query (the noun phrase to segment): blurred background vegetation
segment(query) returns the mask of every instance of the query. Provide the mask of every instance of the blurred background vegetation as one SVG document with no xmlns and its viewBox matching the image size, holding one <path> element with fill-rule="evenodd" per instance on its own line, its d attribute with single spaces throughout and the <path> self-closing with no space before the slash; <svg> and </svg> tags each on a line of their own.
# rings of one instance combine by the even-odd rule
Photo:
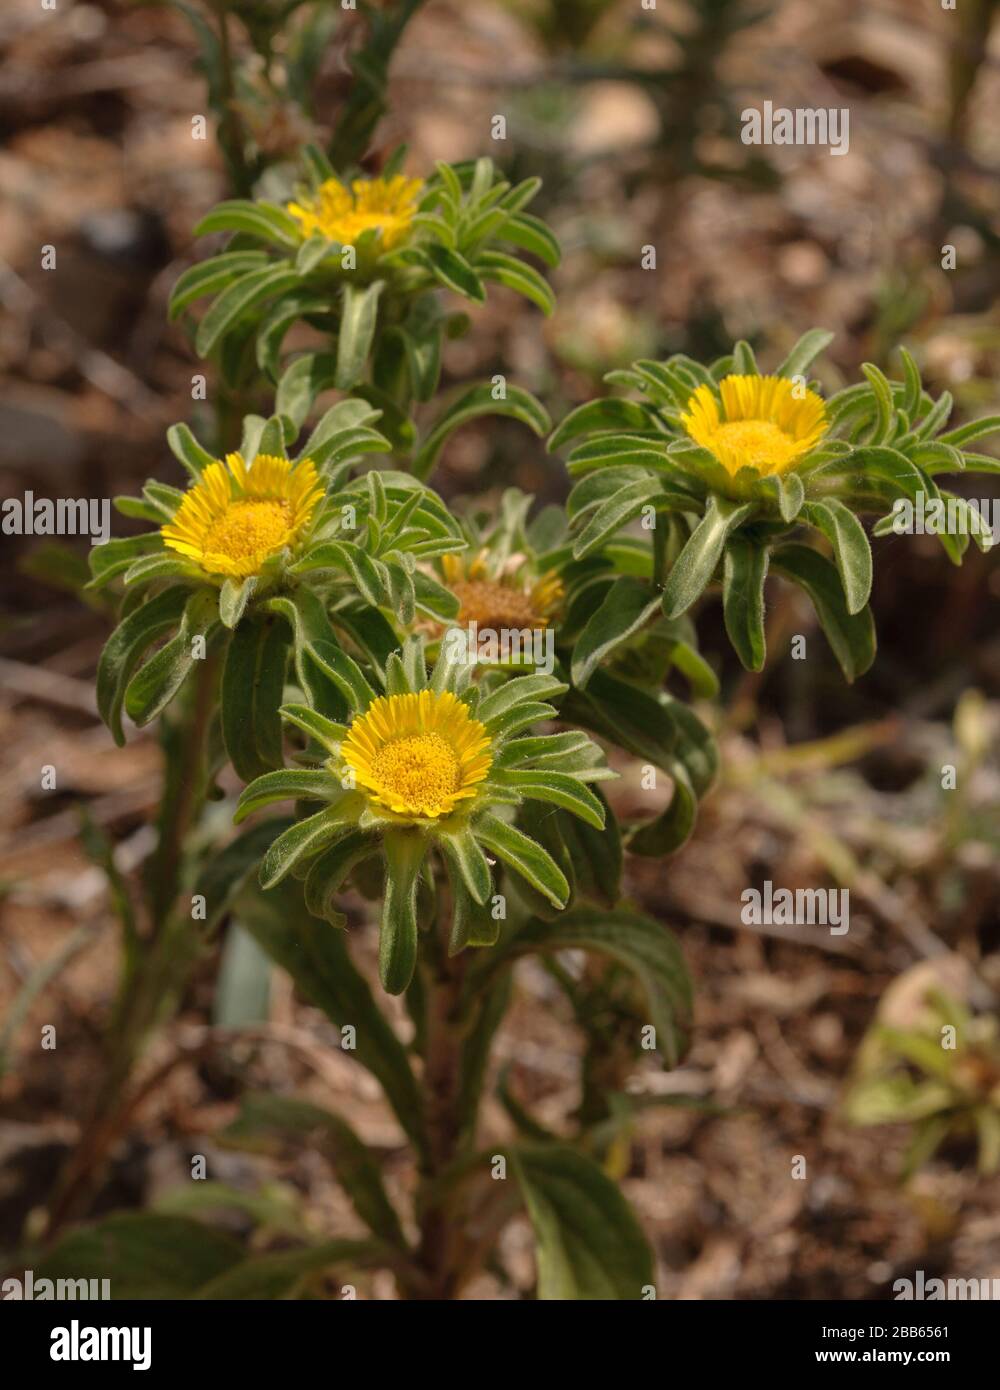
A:
<svg viewBox="0 0 1000 1390">
<path fill-rule="evenodd" d="M 820 369 L 828 391 L 855 377 L 863 360 L 895 373 L 900 342 L 917 356 L 929 390 L 953 392 L 957 419 L 1000 410 L 1000 127 L 1000 4 L 989 0 L 784 0 L 451 0 L 391 0 L 347 11 L 327 0 L 60 3 L 8 0 L 0 17 L 0 481 L 5 495 L 112 497 L 152 475 L 181 484 L 163 432 L 184 417 L 221 436 L 237 405 L 191 387 L 200 364 L 164 312 L 171 285 L 203 251 L 190 229 L 220 197 L 281 184 L 301 143 L 313 139 L 374 172 L 404 142 L 409 172 L 488 153 L 510 178 L 543 177 L 537 208 L 563 241 L 555 317 L 546 322 L 501 290 L 446 355 L 445 381 L 501 373 L 538 394 L 555 417 L 601 390 L 602 374 L 639 356 L 717 356 L 743 336 L 768 368 L 814 323 L 838 334 Z M 974 549 L 956 570 L 930 535 L 876 542 L 877 665 L 848 690 L 805 610 L 786 598 L 772 606 L 769 665 L 758 675 L 743 674 L 728 651 L 714 600 L 698 616 L 702 648 L 724 682 L 721 709 L 703 711 L 719 730 L 726 769 L 690 844 L 671 862 L 633 865 L 629 892 L 680 932 L 698 987 L 696 1045 L 682 1069 L 662 1075 L 636 1056 L 617 1169 L 657 1248 L 659 1297 L 885 1297 L 896 1273 L 1000 1276 L 996 992 L 1000 987 L 1000 569 Z M 107 1069 L 105 1042 L 119 949 L 105 875 L 80 841 L 81 807 L 101 836 L 86 843 L 128 877 L 149 854 L 162 758 L 154 738 L 137 736 L 116 756 L 93 708 L 92 677 L 108 618 L 74 596 L 85 566 L 84 546 L 4 536 L 0 660 L 0 1114 L 0 1254 L 18 1245 L 75 1145 L 87 1095 Z M 403 1146 L 365 1076 L 329 1044 L 330 1025 L 252 963 L 212 947 L 150 1055 L 150 1085 L 90 1211 L 190 1203 L 189 1155 L 207 1153 L 212 1184 L 199 1206 L 265 1246 L 302 1227 L 350 1234 L 354 1215 L 306 1152 L 248 1153 L 226 1135 L 244 1089 L 325 1093 L 383 1153 L 389 1186 L 410 1180 Z M 548 976 L 526 968 L 500 1051 L 508 1069 L 491 1117 L 500 1134 L 518 1097 L 555 1130 L 580 1101 L 567 1080 L 579 1042 Z M 550 503 L 567 492 L 564 468 L 512 421 L 463 430 L 448 446 L 435 481 L 449 499 L 491 501 L 512 483 Z M 767 878 L 786 886 L 849 886 L 852 930 L 842 939 L 813 928 L 743 928 L 739 893 Z M 743 145 L 740 113 L 763 103 L 850 109 L 850 151 Z M 922 1044 L 949 1019 L 974 1017 L 967 1053 L 941 1061 Z M 626 814 L 648 800 L 631 766 L 614 790 Z M 513 1227 L 507 1263 L 530 1270 L 528 1233 Z M 223 1046 L 204 1045 L 211 1023 L 241 1030 Z M 806 634 L 809 660 L 789 660 L 788 640 Z M 38 1050 L 42 1025 L 57 1026 L 57 1052 Z M 997 483 L 980 479 L 957 490 L 986 498 Z M 369 961 L 374 941 L 359 929 L 351 946 Z M 41 246 L 57 247 L 57 271 L 41 269 Z M 41 790 L 42 766 L 58 768 L 57 790 Z M 795 1156 L 807 1158 L 808 1181 L 789 1179 Z"/>
</svg>

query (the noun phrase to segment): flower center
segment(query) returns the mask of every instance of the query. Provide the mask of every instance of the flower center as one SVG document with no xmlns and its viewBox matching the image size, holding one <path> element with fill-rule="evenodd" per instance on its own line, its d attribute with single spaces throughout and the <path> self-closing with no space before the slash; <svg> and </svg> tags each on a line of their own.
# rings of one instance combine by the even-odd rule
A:
<svg viewBox="0 0 1000 1390">
<path fill-rule="evenodd" d="M 263 559 L 281 549 L 288 539 L 292 518 L 290 503 L 282 500 L 267 499 L 238 501 L 229 504 L 225 511 L 209 528 L 204 537 L 203 548 L 206 556 L 223 556 L 240 573 L 247 575 L 255 572 Z"/>
<path fill-rule="evenodd" d="M 418 813 L 446 803 L 461 786 L 461 766 L 455 752 L 442 736 L 436 733 L 422 733 L 393 739 L 378 750 L 371 762 L 371 777 L 381 790 L 393 797 L 394 809 L 401 809 L 395 803 L 401 803 L 406 812 Z"/>
<path fill-rule="evenodd" d="M 728 464 L 728 458 L 738 454 L 741 466 L 749 466 L 760 471 L 782 468 L 802 454 L 801 444 L 773 423 L 760 420 L 747 420 L 720 424 L 715 434 L 722 461 Z"/>
<path fill-rule="evenodd" d="M 477 627 L 495 630 L 533 628 L 540 625 L 540 619 L 530 594 L 509 585 L 487 580 L 456 580 L 451 585 L 452 591 L 458 598 L 461 606 L 458 621 L 463 624 L 475 622 Z"/>
</svg>

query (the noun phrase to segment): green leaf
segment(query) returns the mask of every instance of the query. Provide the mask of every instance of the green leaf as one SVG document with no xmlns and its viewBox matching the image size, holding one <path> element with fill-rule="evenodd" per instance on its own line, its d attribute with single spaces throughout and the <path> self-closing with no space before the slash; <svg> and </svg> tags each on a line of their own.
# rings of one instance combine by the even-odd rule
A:
<svg viewBox="0 0 1000 1390">
<path fill-rule="evenodd" d="M 567 694 L 562 707 L 563 716 L 622 746 L 636 757 L 662 767 L 668 766 L 676 743 L 677 729 L 671 710 L 654 695 L 603 670 L 595 670 L 585 691 L 575 687 Z"/>
<path fill-rule="evenodd" d="M 333 244 L 321 233 L 313 233 L 299 248 L 295 258 L 295 267 L 297 274 L 301 277 L 307 277 L 333 249 Z"/>
<path fill-rule="evenodd" d="M 830 541 L 846 598 L 848 612 L 853 615 L 861 611 L 870 597 L 872 582 L 872 560 L 871 549 L 863 528 L 851 510 L 835 497 L 807 504 L 802 515 Z"/>
<path fill-rule="evenodd" d="M 193 1295 L 198 1300 L 219 1301 L 271 1301 L 293 1297 L 296 1287 L 309 1275 L 334 1267 L 343 1267 L 349 1275 L 354 1270 L 390 1263 L 389 1251 L 375 1242 L 345 1238 L 293 1251 L 284 1250 L 250 1257 L 199 1288 Z"/>
<path fill-rule="evenodd" d="M 734 345 L 733 354 L 733 372 L 742 375 L 760 375 L 753 350 L 749 343 L 744 340 L 740 340 Z"/>
<path fill-rule="evenodd" d="M 911 422 L 915 419 L 919 408 L 922 395 L 922 386 L 920 372 L 915 360 L 906 348 L 900 346 L 900 354 L 903 364 L 905 382 L 902 409 L 907 420 Z"/>
<path fill-rule="evenodd" d="M 708 790 L 717 772 L 717 754 L 713 740 L 701 722 L 684 704 L 661 694 L 659 698 L 602 670 L 595 671 L 585 692 L 572 688 L 563 701 L 561 717 L 574 720 L 639 758 L 667 771 L 674 782 L 673 796 L 666 810 L 656 820 L 633 831 L 628 842 L 632 852 L 661 858 L 679 847 L 689 836 L 695 820 L 698 798 Z"/>
<path fill-rule="evenodd" d="M 195 237 L 221 231 L 237 232 L 291 248 L 297 248 L 302 240 L 301 229 L 293 217 L 282 208 L 270 203 L 245 200 L 229 200 L 218 204 L 194 229 Z"/>
<path fill-rule="evenodd" d="M 531 214 L 519 213 L 509 217 L 498 233 L 498 239 L 515 245 L 535 255 L 552 269 L 559 265 L 561 258 L 561 251 L 558 241 L 545 222 Z"/>
<path fill-rule="evenodd" d="M 960 448 L 980 437 L 1000 432 L 1000 415 L 992 415 L 975 420 L 939 436 L 936 443 L 941 444 L 947 444 Z"/>
<path fill-rule="evenodd" d="M 467 260 L 459 253 L 439 243 L 432 243 L 423 248 L 422 255 L 429 268 L 441 284 L 466 298 L 479 303 L 485 302 L 486 292 L 481 280 Z"/>
<path fill-rule="evenodd" d="M 113 1299 L 176 1299 L 190 1296 L 202 1285 L 237 1265 L 243 1254 L 241 1246 L 230 1237 L 211 1229 L 201 1222 L 182 1217 L 145 1213 L 118 1213 L 64 1235 L 53 1248 L 34 1261 L 35 1279 L 108 1279 Z"/>
<path fill-rule="evenodd" d="M 233 920 L 228 927 L 213 999 L 212 1017 L 213 1025 L 222 1028 L 240 1028 L 266 1022 L 268 1017 L 272 963 L 253 939 Z"/>
<path fill-rule="evenodd" d="M 365 710 L 375 697 L 375 693 L 358 665 L 339 645 L 321 602 L 310 590 L 300 587 L 291 598 L 277 597 L 268 601 L 267 607 L 287 620 L 292 628 L 295 643 L 296 669 L 303 687 L 314 695 L 313 704 L 324 698 L 316 684 L 317 675 L 331 684 L 354 710 Z M 321 708 L 320 713 L 330 714 L 329 708 Z"/>
<path fill-rule="evenodd" d="M 122 727 L 122 707 L 128 682 L 146 650 L 157 638 L 180 621 L 188 595 L 187 589 L 174 588 L 165 590 L 135 610 L 117 627 L 108 639 L 97 666 L 97 708 L 119 747 L 126 741 Z"/>
<path fill-rule="evenodd" d="M 478 839 L 543 895 L 557 908 L 562 908 L 568 899 L 570 890 L 567 880 L 548 852 L 528 836 L 489 812 L 476 821 L 475 832 Z"/>
<path fill-rule="evenodd" d="M 284 264 L 280 263 L 245 274 L 226 288 L 213 303 L 199 324 L 195 340 L 195 349 L 199 357 L 207 358 L 225 334 L 255 306 L 268 298 L 278 295 L 299 283 L 297 275 Z"/>
<path fill-rule="evenodd" d="M 753 510 L 748 504 L 740 505 L 712 494 L 703 518 L 689 538 L 670 571 L 664 590 L 663 607 L 665 616 L 672 619 L 680 616 L 696 601 L 712 578 L 728 537 Z"/>
<path fill-rule="evenodd" d="M 275 410 L 278 415 L 288 416 L 298 428 L 302 426 L 312 410 L 315 400 L 319 395 L 335 386 L 338 370 L 337 359 L 333 353 L 308 353 L 295 359 L 283 373 L 279 381 L 275 401 Z"/>
<path fill-rule="evenodd" d="M 787 544 L 772 551 L 771 564 L 775 571 L 796 583 L 806 591 L 812 601 L 823 630 L 847 680 L 851 682 L 868 670 L 874 660 L 876 647 L 875 630 L 870 610 L 866 607 L 856 614 L 849 614 L 838 573 L 832 564 L 810 547 L 797 544 Z"/>
<path fill-rule="evenodd" d="M 298 458 L 312 458 L 316 463 L 325 462 L 329 454 L 331 444 L 335 442 L 350 441 L 356 434 L 366 430 L 379 416 L 379 411 L 362 399 L 351 398 L 337 403 L 324 413 L 299 453 Z"/>
<path fill-rule="evenodd" d="M 766 653 L 764 616 L 764 587 L 768 566 L 768 548 L 736 535 L 725 549 L 723 591 L 724 619 L 727 632 L 740 661 L 747 670 L 757 671 L 763 669 Z"/>
<path fill-rule="evenodd" d="M 653 1283 L 652 1255 L 635 1215 L 616 1185 L 593 1160 L 564 1144 L 518 1145 L 509 1152 L 534 1231 L 537 1247 L 538 1299 L 543 1300 L 642 1300 Z"/>
<path fill-rule="evenodd" d="M 301 319 L 318 318 L 325 320 L 331 319 L 333 305 L 331 299 L 312 290 L 298 290 L 283 295 L 264 312 L 257 327 L 255 354 L 257 364 L 268 377 L 274 379 L 278 376 L 281 351 L 286 334 L 293 324 Z"/>
<path fill-rule="evenodd" d="M 190 267 L 179 276 L 170 295 L 168 314 L 171 321 L 175 320 L 187 306 L 202 296 L 213 294 L 246 272 L 260 268 L 268 262 L 264 251 L 239 251 L 222 254 Z"/>
<path fill-rule="evenodd" d="M 182 422 L 169 427 L 166 435 L 168 446 L 174 455 L 188 471 L 194 483 L 200 482 L 202 473 L 206 467 L 218 461 L 200 445 L 188 426 Z"/>
<path fill-rule="evenodd" d="M 634 828 L 628 836 L 626 843 L 631 853 L 657 859 L 661 859 L 677 850 L 690 838 L 696 821 L 699 796 L 686 766 L 679 758 L 671 761 L 669 771 L 674 785 L 670 803 L 664 812 L 649 823 Z"/>
<path fill-rule="evenodd" d="M 765 475 L 755 480 L 751 486 L 751 497 L 773 501 L 782 520 L 790 524 L 798 515 L 804 503 L 805 491 L 801 477 L 796 473 L 789 473 L 783 476 L 777 474 Z"/>
<path fill-rule="evenodd" d="M 224 626 L 231 630 L 237 627 L 245 613 L 248 603 L 257 586 L 257 576 L 250 576 L 239 582 L 232 578 L 226 579 L 219 594 L 219 616 Z"/>
<path fill-rule="evenodd" d="M 278 712 L 281 717 L 294 725 L 320 744 L 327 754 L 337 752 L 342 741 L 347 735 L 347 727 L 329 720 L 307 706 L 294 703 L 281 706 Z"/>
<path fill-rule="evenodd" d="M 345 926 L 346 918 L 333 901 L 342 890 L 349 875 L 354 868 L 375 854 L 378 848 L 378 840 L 368 832 L 352 831 L 341 838 L 314 860 L 305 877 L 305 904 L 310 913 L 336 926 Z"/>
<path fill-rule="evenodd" d="M 400 994 L 408 987 L 416 965 L 418 932 L 416 916 L 416 891 L 419 874 L 427 849 L 427 840 L 416 830 L 387 830 L 382 837 L 387 866 L 379 945 L 379 973 L 383 988 L 390 994 Z"/>
<path fill-rule="evenodd" d="M 467 828 L 461 831 L 441 836 L 441 847 L 449 861 L 456 869 L 462 881 L 476 903 L 483 905 L 488 901 L 492 888 L 492 880 L 489 864 L 472 831 Z"/>
<path fill-rule="evenodd" d="M 575 686 L 583 688 L 595 670 L 613 650 L 645 625 L 661 605 L 661 594 L 652 591 L 648 585 L 638 580 L 626 577 L 617 579 L 612 585 L 600 605 L 587 622 L 574 647 L 572 658 L 572 681 Z"/>
<path fill-rule="evenodd" d="M 398 330 L 405 352 L 413 395 L 418 401 L 425 402 L 433 398 L 440 380 L 442 339 L 444 327 L 444 318 L 434 296 L 427 296 L 417 300 L 412 307 L 405 325 Z"/>
<path fill-rule="evenodd" d="M 556 301 L 553 292 L 542 276 L 532 267 L 509 255 L 494 251 L 483 251 L 476 257 L 476 269 L 485 280 L 497 282 L 515 291 L 531 301 L 548 317 L 555 311 Z"/>
<path fill-rule="evenodd" d="M 203 582 L 203 576 L 200 570 L 178 554 L 170 552 L 145 555 L 130 566 L 123 577 L 123 582 L 126 587 L 137 585 L 145 586 L 156 580 L 171 578 L 186 580 L 190 582 Z"/>
<path fill-rule="evenodd" d="M 504 415 L 518 420 L 529 427 L 536 435 L 541 436 L 550 428 L 550 419 L 543 407 L 530 393 L 508 383 L 503 397 L 496 399 L 493 384 L 485 383 L 469 388 L 441 414 L 414 458 L 412 471 L 415 478 L 424 479 L 430 474 L 447 440 L 455 430 L 469 421 L 487 415 Z"/>
<path fill-rule="evenodd" d="M 338 1029 L 350 1025 L 356 1030 L 354 1050 L 350 1054 L 378 1078 L 403 1129 L 422 1154 L 425 1150 L 422 1100 L 404 1047 L 373 999 L 370 988 L 351 960 L 343 934 L 308 912 L 303 901 L 301 885 L 291 880 L 265 895 L 250 885 L 237 901 L 240 920 L 280 966 L 288 972 L 304 998 L 322 1010 Z"/>
<path fill-rule="evenodd" d="M 266 619 L 243 622 L 229 642 L 221 681 L 220 708 L 223 740 L 232 765 L 242 781 L 248 782 L 268 771 L 280 767 L 282 759 L 282 739 L 279 710 L 285 681 L 288 649 L 287 628 L 278 621 Z"/>
<path fill-rule="evenodd" d="M 605 819 L 603 829 L 597 830 L 575 817 L 560 813 L 556 817 L 574 872 L 574 898 L 577 902 L 582 897 L 606 907 L 615 907 L 620 896 L 623 865 L 623 849 L 620 829 L 614 814 L 608 806 L 598 787 L 593 787 L 594 794 L 604 807 Z"/>
<path fill-rule="evenodd" d="M 476 713 L 477 719 L 488 726 L 518 705 L 538 699 L 545 699 L 566 692 L 567 686 L 555 676 L 541 672 L 530 675 L 520 676 L 506 681 L 490 694 L 481 700 Z"/>
<path fill-rule="evenodd" d="M 656 1044 L 666 1067 L 675 1067 L 689 1046 L 693 992 L 690 977 L 675 935 L 661 923 L 621 906 L 612 910 L 579 905 L 551 920 L 535 919 L 497 948 L 496 956 L 491 958 L 491 972 L 522 954 L 580 949 L 607 955 L 627 968 L 636 978 L 645 993 L 649 1021 L 655 1030 Z"/>
<path fill-rule="evenodd" d="M 158 555 L 163 555 L 163 544 L 159 533 L 148 534 L 111 540 L 102 545 L 91 547 L 88 558 L 90 571 L 93 577 L 86 587 L 90 590 L 98 590 L 104 587 L 114 578 L 129 570 L 138 558 L 154 552 Z"/>
<path fill-rule="evenodd" d="M 193 647 L 196 638 L 204 638 L 207 642 L 218 625 L 218 605 L 215 590 L 199 589 L 190 595 L 184 609 L 177 634 L 169 641 L 131 678 L 125 691 L 124 703 L 126 711 L 136 724 L 141 727 L 155 719 L 175 696 L 192 668 L 196 659 Z"/>
<path fill-rule="evenodd" d="M 304 819 L 297 821 L 274 840 L 265 855 L 260 867 L 259 880 L 262 888 L 268 891 L 280 883 L 303 862 L 313 858 L 333 841 L 340 839 L 347 831 L 345 825 L 346 806 L 334 804 Z"/>
<path fill-rule="evenodd" d="M 596 829 L 602 829 L 604 824 L 604 808 L 593 792 L 571 774 L 549 770 L 507 770 L 496 778 L 501 785 L 512 787 L 526 799 L 552 803 L 570 812 Z"/>
<path fill-rule="evenodd" d="M 649 407 L 641 403 L 614 397 L 609 397 L 588 402 L 570 412 L 552 434 L 548 442 L 549 451 L 554 451 L 570 440 L 581 435 L 604 431 L 619 433 L 649 433 L 655 430 L 658 435 L 663 433 L 656 429 L 655 416 Z"/>
<path fill-rule="evenodd" d="M 853 468 L 857 469 L 857 483 L 862 490 L 872 491 L 871 484 L 875 484 L 875 491 L 894 497 L 904 496 L 915 502 L 925 485 L 920 469 L 896 449 L 867 445 L 853 451 L 846 462 Z M 831 470 L 840 470 L 841 464 L 836 460 L 829 466 Z M 827 473 L 824 467 L 819 474 Z"/>
<path fill-rule="evenodd" d="M 308 799 L 334 802 L 344 793 L 340 783 L 331 773 L 323 769 L 281 768 L 272 772 L 266 772 L 254 780 L 241 794 L 234 817 L 234 823 L 239 824 L 251 814 L 278 801 Z"/>
<path fill-rule="evenodd" d="M 875 422 L 868 443 L 874 445 L 881 445 L 892 437 L 895 424 L 895 410 L 891 386 L 884 374 L 874 363 L 864 363 L 861 368 L 872 389 L 872 396 L 875 407 Z"/>
<path fill-rule="evenodd" d="M 611 488 L 611 494 L 589 516 L 585 526 L 575 540 L 573 546 L 573 559 L 580 560 L 595 552 L 614 534 L 648 507 L 660 507 L 670 500 L 661 479 L 646 475 L 633 481 Z M 678 498 L 681 505 L 687 505 L 690 499 Z"/>
<path fill-rule="evenodd" d="M 384 281 L 376 281 L 367 286 L 359 288 L 351 284 L 346 285 L 343 292 L 343 302 L 337 342 L 337 362 L 334 384 L 339 389 L 348 391 L 362 378 L 374 338 L 377 321 L 379 299 L 384 287 Z"/>
<path fill-rule="evenodd" d="M 406 1243 L 398 1217 L 386 1193 L 378 1162 L 348 1123 L 338 1115 L 304 1100 L 268 1093 L 251 1093 L 242 1098 L 239 1116 L 222 1133 L 222 1141 L 253 1151 L 280 1154 L 287 1147 L 321 1153 L 331 1165 L 335 1177 L 350 1198 L 358 1215 L 374 1234 L 396 1248 L 405 1249 Z"/>
<path fill-rule="evenodd" d="M 789 378 L 803 375 L 816 357 L 825 350 L 834 337 L 833 333 L 820 329 L 812 329 L 803 334 L 777 369 L 777 376 Z"/>
</svg>

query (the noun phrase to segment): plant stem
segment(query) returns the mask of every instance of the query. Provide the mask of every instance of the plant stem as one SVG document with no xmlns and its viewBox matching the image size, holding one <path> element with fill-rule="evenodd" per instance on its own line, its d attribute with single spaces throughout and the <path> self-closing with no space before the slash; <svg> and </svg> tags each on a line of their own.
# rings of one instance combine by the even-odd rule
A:
<svg viewBox="0 0 1000 1390">
<path fill-rule="evenodd" d="M 196 665 L 195 687 L 189 713 L 178 733 L 176 768 L 167 768 L 164 803 L 161 815 L 159 842 L 149 868 L 149 891 L 155 936 L 159 934 L 176 898 L 184 840 L 201 810 L 206 768 L 206 736 L 214 705 L 217 659 L 210 653 Z M 168 761 L 173 761 L 173 749 L 167 748 Z"/>
<path fill-rule="evenodd" d="M 463 1233 L 452 1221 L 445 1196 L 439 1191 L 427 1191 L 449 1167 L 458 1153 L 461 1123 L 459 1111 L 463 1032 L 458 1016 L 465 970 L 466 953 L 448 957 L 448 913 L 440 914 L 428 969 L 423 1083 L 428 1153 L 419 1201 L 421 1233 L 417 1259 L 427 1279 L 426 1287 L 411 1295 L 422 1299 L 447 1300 L 455 1297 L 462 1263 L 461 1250 Z"/>
<path fill-rule="evenodd" d="M 233 61 L 228 14 L 223 10 L 219 15 L 219 47 L 221 74 L 220 94 L 221 106 L 218 135 L 219 144 L 226 162 L 235 197 L 245 197 L 251 195 L 253 184 L 253 175 L 246 162 L 243 128 L 234 104 L 235 90 L 233 75 Z"/>
<path fill-rule="evenodd" d="M 122 979 L 109 1041 L 109 1062 L 89 1107 L 76 1148 L 70 1154 L 49 1200 L 46 1239 L 50 1241 L 64 1224 L 82 1214 L 99 1183 L 112 1150 L 134 1110 L 128 1091 L 130 1079 L 150 1032 L 168 1008 L 179 1000 L 185 979 L 199 953 L 184 953 L 171 929 L 170 916 L 178 895 L 184 843 L 203 805 L 206 736 L 214 702 L 217 660 L 210 654 L 198 664 L 194 692 L 178 732 L 176 762 L 165 770 L 166 790 L 161 816 L 159 844 L 149 865 L 147 888 L 151 931 L 142 943 L 142 952 L 135 971 Z M 174 762 L 174 747 L 167 747 L 167 763 Z"/>
</svg>

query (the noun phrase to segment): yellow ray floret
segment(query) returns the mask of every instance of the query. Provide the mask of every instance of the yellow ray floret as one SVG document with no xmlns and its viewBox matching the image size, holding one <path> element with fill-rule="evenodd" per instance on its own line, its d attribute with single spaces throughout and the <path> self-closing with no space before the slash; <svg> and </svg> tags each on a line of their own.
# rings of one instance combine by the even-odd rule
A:
<svg viewBox="0 0 1000 1390">
<path fill-rule="evenodd" d="M 817 445 L 827 427 L 826 405 L 819 395 L 784 377 L 730 374 L 720 384 L 721 407 L 711 387 L 700 385 L 689 399 L 681 421 L 689 436 L 717 458 L 732 476 L 745 466 L 763 475 L 785 473 Z"/>
<path fill-rule="evenodd" d="M 470 562 L 450 553 L 441 558 L 446 584 L 459 600 L 461 606 L 456 622 L 462 626 L 474 621 L 478 628 L 499 631 L 503 629 L 518 630 L 544 628 L 559 607 L 564 595 L 564 586 L 556 574 L 548 572 L 533 582 L 526 582 L 515 572 L 490 573 L 487 563 L 487 552 L 482 552 Z M 522 557 L 515 557 L 515 567 L 519 568 Z"/>
<path fill-rule="evenodd" d="M 363 715 L 355 719 L 341 747 L 341 757 L 353 774 L 356 787 L 366 790 L 371 801 L 399 815 L 433 819 L 450 814 L 458 802 L 475 796 L 478 784 L 485 779 L 492 762 L 491 741 L 484 725 L 471 717 L 467 706 L 452 693 L 426 690 L 416 693 L 378 697 Z"/>
<path fill-rule="evenodd" d="M 354 244 L 366 230 L 381 229 L 381 249 L 388 250 L 400 245 L 409 234 L 423 182 L 418 179 L 396 175 L 388 179 L 354 180 L 349 188 L 336 179 L 327 179 L 312 196 L 303 196 L 301 201 L 288 203 L 288 211 L 299 223 L 306 238 L 317 233 L 343 245 Z"/>
<path fill-rule="evenodd" d="M 199 482 L 186 493 L 171 522 L 160 528 L 165 545 L 196 562 L 209 575 L 243 579 L 259 573 L 266 559 L 297 543 L 325 491 L 313 462 L 307 459 L 295 463 L 271 455 L 257 455 L 249 467 L 237 452 L 206 467 Z"/>
</svg>

